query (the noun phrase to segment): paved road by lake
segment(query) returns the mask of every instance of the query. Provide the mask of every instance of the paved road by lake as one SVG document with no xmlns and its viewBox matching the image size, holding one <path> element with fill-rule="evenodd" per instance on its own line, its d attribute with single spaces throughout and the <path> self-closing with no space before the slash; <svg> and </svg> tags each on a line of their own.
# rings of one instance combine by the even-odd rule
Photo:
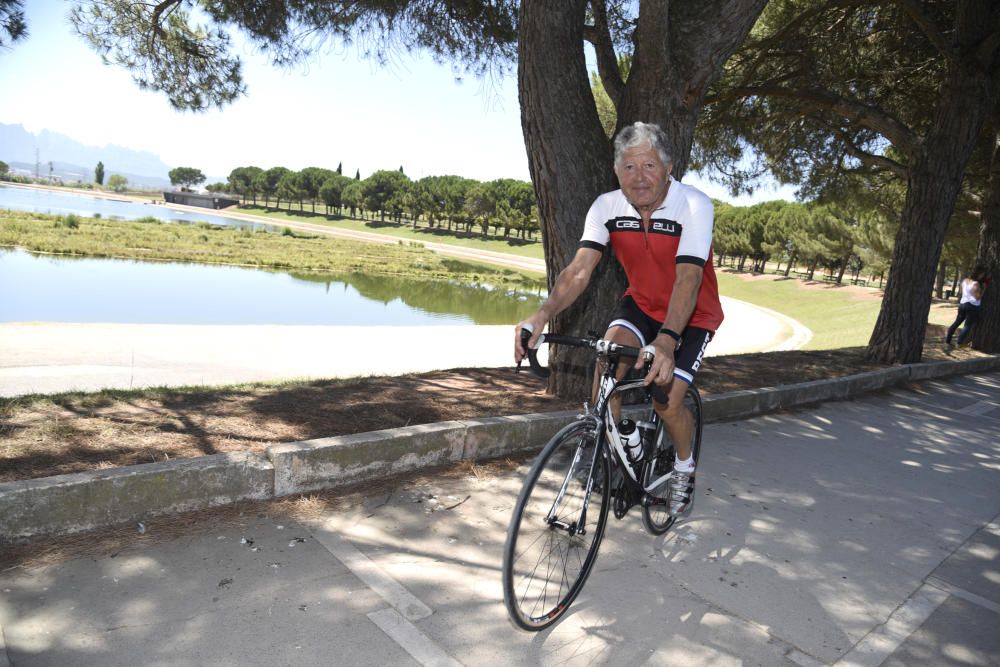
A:
<svg viewBox="0 0 1000 667">
<path fill-rule="evenodd" d="M 107 388 L 135 388 L 151 386 L 210 385 L 275 379 L 348 377 L 372 374 L 390 375 L 462 367 L 500 367 L 512 364 L 513 326 L 449 326 L 371 327 L 244 325 L 83 324 L 41 322 L 0 324 L 0 396 Z M 812 334 L 795 321 L 774 312 L 732 299 L 723 299 L 727 318 L 709 349 L 709 356 L 803 347 Z"/>
</svg>

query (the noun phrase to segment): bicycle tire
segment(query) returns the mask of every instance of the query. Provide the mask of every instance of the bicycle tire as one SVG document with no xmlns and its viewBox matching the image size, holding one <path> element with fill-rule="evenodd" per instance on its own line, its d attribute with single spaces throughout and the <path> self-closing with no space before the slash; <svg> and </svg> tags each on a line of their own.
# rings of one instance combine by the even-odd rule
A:
<svg viewBox="0 0 1000 667">
<path fill-rule="evenodd" d="M 542 450 L 528 473 L 511 517 L 504 550 L 502 573 L 505 606 L 512 622 L 522 630 L 537 631 L 552 625 L 565 613 L 582 588 L 594 565 L 607 523 L 610 489 L 609 464 L 603 442 L 596 442 L 592 423 L 582 420 L 573 423 L 558 432 Z M 564 526 L 577 525 L 583 512 L 587 482 L 590 477 L 594 478 L 582 534 Z M 548 516 L 553 508 L 555 519 L 564 525 L 549 521 Z"/>
<path fill-rule="evenodd" d="M 657 445 L 655 459 L 649 467 L 644 484 L 648 484 L 649 481 L 669 472 L 672 468 L 675 455 L 675 449 L 661 421 L 658 425 L 655 436 Z M 655 535 L 663 535 L 675 524 L 676 517 L 670 515 L 666 505 L 644 502 L 642 508 L 642 522 L 647 531 Z M 689 385 L 685 394 L 684 404 L 692 413 L 694 420 L 694 426 L 692 434 L 692 451 L 696 466 L 699 459 L 703 426 L 703 417 L 701 397 L 696 387 Z"/>
</svg>

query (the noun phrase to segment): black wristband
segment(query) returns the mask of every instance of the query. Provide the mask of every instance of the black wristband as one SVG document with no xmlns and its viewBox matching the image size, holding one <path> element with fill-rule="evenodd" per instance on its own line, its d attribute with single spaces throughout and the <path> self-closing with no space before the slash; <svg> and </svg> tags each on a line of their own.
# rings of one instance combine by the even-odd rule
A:
<svg viewBox="0 0 1000 667">
<path fill-rule="evenodd" d="M 660 334 L 665 334 L 671 337 L 678 343 L 680 342 L 681 338 L 681 334 L 678 333 L 666 327 L 662 327 L 659 331 Z"/>
</svg>

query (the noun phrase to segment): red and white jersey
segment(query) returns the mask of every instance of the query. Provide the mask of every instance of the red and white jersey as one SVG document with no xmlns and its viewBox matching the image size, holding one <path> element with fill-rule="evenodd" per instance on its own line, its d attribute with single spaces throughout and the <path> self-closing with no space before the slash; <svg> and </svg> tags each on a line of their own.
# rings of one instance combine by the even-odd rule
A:
<svg viewBox="0 0 1000 667">
<path fill-rule="evenodd" d="M 715 332 L 724 318 L 719 298 L 717 280 L 713 269 L 711 249 L 714 215 L 711 199 L 703 193 L 670 177 L 670 185 L 665 200 L 652 214 L 649 229 L 644 231 L 640 214 L 627 200 L 620 189 L 597 197 L 588 213 L 580 245 L 603 251 L 609 244 L 624 269 L 628 280 L 627 294 L 631 296 L 639 307 L 651 317 L 661 322 L 665 319 L 675 280 L 677 263 L 690 263 L 703 267 L 704 272 L 695 307 L 688 324 Z"/>
</svg>

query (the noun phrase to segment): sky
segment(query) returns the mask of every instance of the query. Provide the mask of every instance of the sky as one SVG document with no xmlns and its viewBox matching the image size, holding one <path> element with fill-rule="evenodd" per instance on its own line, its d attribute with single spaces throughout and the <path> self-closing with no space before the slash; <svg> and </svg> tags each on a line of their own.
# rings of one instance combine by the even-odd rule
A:
<svg viewBox="0 0 1000 667">
<path fill-rule="evenodd" d="M 22 125 L 33 134 L 47 128 L 94 147 L 112 144 L 154 153 L 170 166 L 194 166 L 210 177 L 226 177 L 235 166 L 283 166 L 297 171 L 309 165 L 334 169 L 341 163 L 346 176 L 360 171 L 362 178 L 379 169 L 402 169 L 413 179 L 431 175 L 454 174 L 483 181 L 499 178 L 530 179 L 522 135 L 515 76 L 485 81 L 470 76 L 458 81 L 450 66 L 435 63 L 427 56 L 404 54 L 385 67 L 363 59 L 352 49 L 333 44 L 322 54 L 290 69 L 277 68 L 247 45 L 234 48 L 242 58 L 248 94 L 223 109 L 197 113 L 173 110 L 162 93 L 139 90 L 125 69 L 105 64 L 73 31 L 66 17 L 70 4 L 59 0 L 26 0 L 25 9 L 30 36 L 0 54 L 0 123 Z M 723 187 L 690 173 L 683 179 L 717 198 L 739 204 L 793 196 L 790 189 L 761 188 L 753 197 L 732 198 Z"/>
</svg>

